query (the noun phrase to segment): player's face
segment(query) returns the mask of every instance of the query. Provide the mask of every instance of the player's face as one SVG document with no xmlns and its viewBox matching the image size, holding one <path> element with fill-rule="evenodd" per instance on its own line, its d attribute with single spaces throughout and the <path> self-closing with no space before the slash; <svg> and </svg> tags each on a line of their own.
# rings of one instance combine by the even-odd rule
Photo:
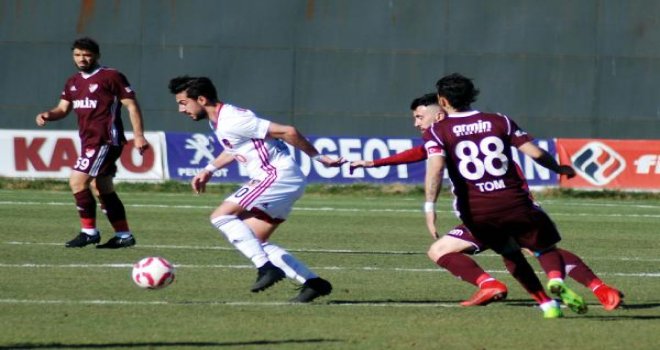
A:
<svg viewBox="0 0 660 350">
<path fill-rule="evenodd" d="M 202 104 L 201 105 L 197 99 L 192 99 L 188 97 L 186 92 L 184 91 L 175 95 L 176 100 L 178 105 L 179 112 L 188 115 L 192 120 L 197 121 L 208 118 L 208 115 Z"/>
<path fill-rule="evenodd" d="M 414 125 L 422 134 L 433 125 L 432 124 L 443 119 L 444 118 L 444 114 L 438 105 L 434 105 L 424 106 L 420 105 L 413 111 Z"/>
<path fill-rule="evenodd" d="M 73 57 L 74 63 L 79 71 L 87 72 L 91 72 L 92 70 L 96 68 L 97 64 L 98 56 L 94 53 L 87 50 L 83 50 L 75 48 L 73 50 Z"/>
</svg>

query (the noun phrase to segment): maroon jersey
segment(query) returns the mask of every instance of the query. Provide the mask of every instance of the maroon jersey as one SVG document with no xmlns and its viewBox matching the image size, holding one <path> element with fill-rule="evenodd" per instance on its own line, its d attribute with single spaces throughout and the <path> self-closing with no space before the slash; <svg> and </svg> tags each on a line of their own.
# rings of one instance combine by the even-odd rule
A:
<svg viewBox="0 0 660 350">
<path fill-rule="evenodd" d="M 80 72 L 75 74 L 68 79 L 61 94 L 61 98 L 70 102 L 78 118 L 79 135 L 81 139 L 82 149 L 91 148 L 104 144 L 121 145 L 126 142 L 121 116 L 121 99 L 135 99 L 135 94 L 125 76 L 117 70 L 105 67 L 101 67 L 90 74 Z"/>
<path fill-rule="evenodd" d="M 517 169 L 511 154 L 511 146 L 517 147 L 532 140 L 531 136 L 517 126 L 515 122 L 503 115 L 472 111 L 448 115 L 445 119 L 434 124 L 424 135 L 424 140 L 437 142 L 445 159 L 448 174 L 453 186 L 453 192 L 456 197 L 455 208 L 460 214 L 461 219 L 470 221 L 476 217 L 512 211 L 517 208 L 530 208 L 533 204 L 526 182 Z"/>
</svg>

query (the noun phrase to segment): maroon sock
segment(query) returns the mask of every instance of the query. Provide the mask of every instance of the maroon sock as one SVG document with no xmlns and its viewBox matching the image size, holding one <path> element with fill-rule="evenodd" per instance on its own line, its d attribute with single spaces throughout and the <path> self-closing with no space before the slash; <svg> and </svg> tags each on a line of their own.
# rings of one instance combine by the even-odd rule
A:
<svg viewBox="0 0 660 350">
<path fill-rule="evenodd" d="M 85 190 L 78 192 L 74 194 L 75 202 L 79 215 L 81 224 L 81 228 L 96 228 L 96 201 L 90 189 L 85 189 Z"/>
<path fill-rule="evenodd" d="M 520 251 L 502 256 L 507 269 L 511 274 L 539 304 L 546 302 L 551 300 L 545 292 L 536 274 L 531 266 Z"/>
<path fill-rule="evenodd" d="M 108 219 L 116 232 L 121 232 L 130 231 L 127 223 L 125 209 L 122 202 L 116 193 L 116 192 L 106 194 L 102 194 L 98 197 L 102 203 L 102 207 L 107 216 Z"/>
<path fill-rule="evenodd" d="M 579 283 L 589 288 L 592 284 L 602 284 L 602 282 L 584 262 L 578 256 L 571 252 L 565 249 L 557 248 L 557 250 L 562 257 L 565 263 L 566 267 L 566 273 L 572 278 Z"/>
<path fill-rule="evenodd" d="M 558 278 L 563 280 L 565 276 L 565 265 L 564 261 L 562 257 L 556 248 L 551 249 L 546 251 L 537 256 L 538 261 L 549 279 Z"/>
<path fill-rule="evenodd" d="M 461 253 L 454 252 L 444 255 L 436 261 L 437 265 L 444 268 L 458 278 L 474 285 L 478 286 L 478 280 L 482 275 L 487 273 L 472 259 Z"/>
</svg>

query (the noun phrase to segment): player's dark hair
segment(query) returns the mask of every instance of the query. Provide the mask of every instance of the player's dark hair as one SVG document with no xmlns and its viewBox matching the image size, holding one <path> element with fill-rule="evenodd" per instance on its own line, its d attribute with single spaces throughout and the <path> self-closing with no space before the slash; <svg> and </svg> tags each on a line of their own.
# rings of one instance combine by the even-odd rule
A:
<svg viewBox="0 0 660 350">
<path fill-rule="evenodd" d="M 75 49 L 83 50 L 91 52 L 97 55 L 100 55 L 100 48 L 97 42 L 94 40 L 88 37 L 81 37 L 83 38 L 76 39 L 73 43 L 71 48 L 72 52 Z"/>
<path fill-rule="evenodd" d="M 471 109 L 471 103 L 476 101 L 479 91 L 472 82 L 472 80 L 458 73 L 454 73 L 444 77 L 437 81 L 436 86 L 438 96 L 446 98 L 451 106 L 458 111 L 465 111 Z"/>
<path fill-rule="evenodd" d="M 170 80 L 168 87 L 172 94 L 177 94 L 183 91 L 185 91 L 188 97 L 194 99 L 198 98 L 199 96 L 203 96 L 212 101 L 218 101 L 217 91 L 214 85 L 210 79 L 206 77 L 198 77 L 180 76 Z"/>
<path fill-rule="evenodd" d="M 410 109 L 414 111 L 417 107 L 421 106 L 438 105 L 438 101 L 436 93 L 429 93 L 417 98 L 416 98 L 411 102 Z"/>
</svg>

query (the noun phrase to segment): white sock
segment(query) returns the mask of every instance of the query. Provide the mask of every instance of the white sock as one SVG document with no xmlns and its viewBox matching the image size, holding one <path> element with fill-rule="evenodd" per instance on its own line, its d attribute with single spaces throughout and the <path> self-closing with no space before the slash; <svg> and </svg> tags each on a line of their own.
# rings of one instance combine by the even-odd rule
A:
<svg viewBox="0 0 660 350">
<path fill-rule="evenodd" d="M 129 231 L 118 231 L 120 232 L 115 232 L 115 236 L 120 238 L 122 239 L 126 239 L 132 236 L 132 233 Z"/>
<path fill-rule="evenodd" d="M 559 305 L 555 300 L 551 300 L 541 304 L 540 307 L 543 311 L 545 311 L 550 308 L 555 307 L 559 307 Z"/>
<path fill-rule="evenodd" d="M 94 236 L 98 234 L 98 232 L 96 228 L 82 228 L 81 231 L 82 232 L 89 236 Z"/>
<path fill-rule="evenodd" d="M 283 270 L 288 278 L 293 279 L 302 284 L 309 279 L 319 277 L 315 273 L 285 250 L 277 245 L 268 242 L 263 244 L 263 249 L 268 255 L 268 259 L 276 266 Z"/>
<path fill-rule="evenodd" d="M 211 219 L 212 225 L 222 232 L 230 243 L 244 255 L 252 261 L 257 268 L 261 267 L 269 261 L 267 255 L 262 248 L 261 243 L 256 237 L 250 228 L 244 222 L 234 215 L 225 215 Z"/>
</svg>

